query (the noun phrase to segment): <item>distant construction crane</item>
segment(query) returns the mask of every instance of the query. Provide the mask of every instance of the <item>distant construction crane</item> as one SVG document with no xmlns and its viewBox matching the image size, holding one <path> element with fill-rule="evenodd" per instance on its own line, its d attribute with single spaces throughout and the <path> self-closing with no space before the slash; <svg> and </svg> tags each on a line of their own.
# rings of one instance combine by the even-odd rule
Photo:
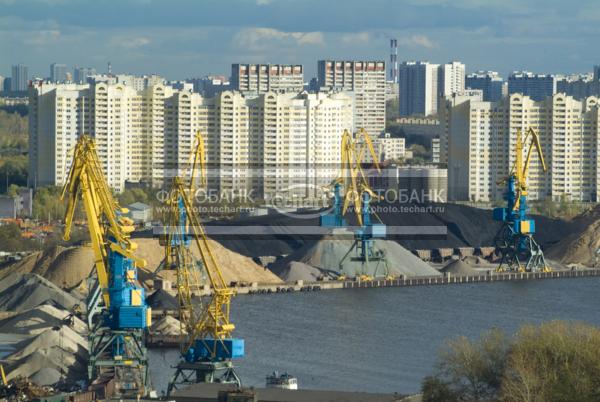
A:
<svg viewBox="0 0 600 402">
<path fill-rule="evenodd" d="M 197 172 L 199 169 L 202 186 L 206 183 L 204 143 L 201 134 L 197 133 L 195 150 L 191 159 L 191 173 L 189 183 L 180 177 L 174 178 L 169 198 L 167 202 L 168 212 L 165 224 L 165 233 L 161 240 L 165 250 L 164 269 L 176 270 L 181 328 L 185 339 L 181 345 L 181 361 L 177 364 L 175 373 L 168 386 L 168 394 L 179 387 L 201 382 L 233 383 L 241 386 L 241 381 L 235 370 L 232 359 L 244 357 L 244 339 L 232 338 L 232 333 L 235 327 L 230 320 L 230 303 L 235 291 L 227 286 L 218 263 L 213 254 L 207 237 L 193 206 L 192 199 Z M 211 286 L 212 294 L 209 301 L 202 306 L 198 300 L 194 301 L 194 292 L 201 288 L 201 271 L 205 272 Z M 200 253 L 201 260 L 197 262 L 190 248 L 193 241 Z"/>
<path fill-rule="evenodd" d="M 366 130 L 361 128 L 354 139 L 348 130 L 344 131 L 341 142 L 341 175 L 331 183 L 334 195 L 334 202 L 333 213 L 322 215 L 320 219 L 321 226 L 330 227 L 346 227 L 347 223 L 344 217 L 349 207 L 353 207 L 355 215 L 359 228 L 354 231 L 354 243 L 341 260 L 339 264 L 340 275 L 343 279 L 346 275 L 344 264 L 349 257 L 353 261 L 360 261 L 362 266 L 362 272 L 347 273 L 356 275 L 363 280 L 373 279 L 370 273 L 376 275 L 380 264 L 384 265 L 384 276 L 389 276 L 389 270 L 384 250 L 377 249 L 374 239 L 386 237 L 386 226 L 381 223 L 372 223 L 371 218 L 372 209 L 370 205 L 373 199 L 378 200 L 379 198 L 370 187 L 365 173 L 362 168 L 365 152 L 369 152 L 373 159 L 376 169 L 380 172 L 378 160 L 373 144 Z M 372 263 L 376 264 L 373 270 L 369 269 Z"/>
<path fill-rule="evenodd" d="M 132 220 L 125 216 L 128 211 L 120 206 L 113 197 L 102 170 L 93 139 L 86 135 L 81 135 L 76 143 L 71 167 L 60 198 L 69 197 L 65 218 L 64 240 L 69 240 L 77 202 L 81 199 L 85 211 L 95 262 L 95 281 L 89 292 L 87 304 L 87 321 L 89 329 L 89 351 L 88 374 L 90 381 L 102 381 L 114 379 L 118 396 L 145 396 L 148 390 L 148 360 L 143 337 L 151 322 L 151 309 L 146 305 L 144 289 L 137 284 L 137 268 L 142 268 L 147 264 L 144 260 L 135 256 L 136 244 L 129 239 L 134 229 Z"/>
<path fill-rule="evenodd" d="M 503 271 L 507 270 L 521 272 L 526 271 L 530 272 L 549 271 L 542 250 L 533 237 L 536 230 L 535 221 L 528 216 L 527 192 L 527 182 L 531 160 L 534 149 L 538 156 L 543 172 L 547 171 L 539 137 L 533 128 L 529 128 L 524 138 L 521 129 L 517 129 L 515 163 L 508 177 L 498 184 L 506 184 L 506 191 L 503 198 L 507 201 L 507 206 L 503 208 L 494 208 L 493 213 L 493 219 L 503 222 L 502 227 L 495 238 L 496 247 L 501 252 L 501 261 L 496 271 Z M 527 153 L 523 161 L 523 152 L 527 145 Z"/>
</svg>

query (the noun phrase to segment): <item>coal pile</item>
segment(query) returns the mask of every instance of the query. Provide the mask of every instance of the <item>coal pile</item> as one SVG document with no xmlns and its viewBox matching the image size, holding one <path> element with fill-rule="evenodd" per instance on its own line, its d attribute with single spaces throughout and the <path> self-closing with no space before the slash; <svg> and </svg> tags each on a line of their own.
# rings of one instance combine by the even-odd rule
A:
<svg viewBox="0 0 600 402">
<path fill-rule="evenodd" d="M 177 310 L 179 307 L 179 303 L 177 298 L 166 291 L 162 289 L 159 289 L 146 298 L 146 302 L 152 309 L 159 310 Z"/>
</svg>

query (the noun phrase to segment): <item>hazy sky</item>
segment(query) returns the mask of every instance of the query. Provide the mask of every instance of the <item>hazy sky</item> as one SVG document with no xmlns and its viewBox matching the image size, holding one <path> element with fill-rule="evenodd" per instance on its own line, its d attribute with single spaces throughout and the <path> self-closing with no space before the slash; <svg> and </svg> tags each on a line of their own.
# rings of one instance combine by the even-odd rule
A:
<svg viewBox="0 0 600 402">
<path fill-rule="evenodd" d="M 10 64 L 22 62 L 30 66 L 30 75 L 48 76 L 51 62 L 94 67 L 100 72 L 106 71 L 107 60 L 112 62 L 114 72 L 157 73 L 173 80 L 209 74 L 229 74 L 231 62 L 304 63 L 306 79 L 316 74 L 316 61 L 323 58 L 370 59 L 389 59 L 389 37 L 397 37 L 399 45 L 399 60 L 427 60 L 438 63 L 453 59 L 465 62 L 468 70 L 489 69 L 498 71 L 504 76 L 512 69 L 526 69 L 543 73 L 587 72 L 600 62 L 600 4 L 595 0 L 240 0 L 0 0 L 0 75 L 10 75 Z"/>
</svg>

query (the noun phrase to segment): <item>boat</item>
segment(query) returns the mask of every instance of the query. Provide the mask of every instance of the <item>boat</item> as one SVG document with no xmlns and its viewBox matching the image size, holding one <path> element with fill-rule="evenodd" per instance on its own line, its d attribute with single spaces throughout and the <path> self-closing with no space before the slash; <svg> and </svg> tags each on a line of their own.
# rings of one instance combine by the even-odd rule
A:
<svg viewBox="0 0 600 402">
<path fill-rule="evenodd" d="M 293 390 L 297 390 L 298 388 L 297 378 L 291 375 L 286 372 L 280 375 L 277 371 L 275 371 L 266 377 L 266 388 L 275 388 Z"/>
</svg>

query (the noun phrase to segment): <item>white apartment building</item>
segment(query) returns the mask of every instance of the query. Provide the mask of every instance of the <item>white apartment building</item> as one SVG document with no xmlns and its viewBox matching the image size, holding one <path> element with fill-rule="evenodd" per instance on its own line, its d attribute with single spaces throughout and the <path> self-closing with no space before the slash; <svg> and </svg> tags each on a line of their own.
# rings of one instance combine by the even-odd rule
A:
<svg viewBox="0 0 600 402">
<path fill-rule="evenodd" d="M 319 86 L 322 90 L 345 91 L 354 93 L 354 125 L 356 130 L 363 128 L 373 136 L 378 135 L 385 130 L 386 100 L 386 69 L 384 61 L 352 61 L 330 60 L 319 60 L 318 65 L 318 78 Z"/>
<path fill-rule="evenodd" d="M 508 175 L 514 163 L 515 137 L 518 128 L 524 132 L 531 126 L 540 136 L 548 171 L 545 175 L 538 160 L 534 156 L 530 169 L 528 183 L 529 198 L 536 200 L 550 197 L 555 200 L 565 197 L 572 200 L 595 201 L 600 199 L 598 147 L 600 137 L 599 120 L 599 99 L 592 96 L 581 102 L 563 94 L 557 94 L 543 101 L 536 101 L 520 94 L 514 94 L 503 100 L 495 103 L 469 99 L 450 108 L 447 116 L 448 136 L 448 175 L 450 200 L 486 201 L 501 200 L 505 188 L 496 184 Z"/>
<path fill-rule="evenodd" d="M 405 158 L 406 156 L 405 138 L 401 138 L 391 137 L 390 133 L 385 133 L 376 138 L 372 138 L 372 141 L 376 157 L 378 162 L 391 161 L 397 161 Z M 374 161 L 372 156 L 369 150 L 365 148 L 365 151 L 363 155 L 363 161 L 366 163 L 373 163 Z M 360 146 L 364 146 L 364 144 L 360 142 Z"/>
<path fill-rule="evenodd" d="M 270 91 L 275 92 L 301 92 L 304 86 L 303 65 L 263 64 L 232 64 L 231 81 L 231 89 L 236 91 L 245 92 L 251 92 L 259 94 Z"/>
<path fill-rule="evenodd" d="M 310 196 L 309 191 L 327 184 L 339 173 L 341 135 L 344 130 L 353 128 L 353 96 L 344 93 L 290 94 L 269 92 L 255 97 L 245 97 L 239 92 L 225 91 L 212 98 L 205 98 L 196 93 L 176 90 L 169 86 L 155 85 L 140 91 L 123 84 L 43 84 L 30 90 L 30 185 L 63 185 L 69 169 L 72 151 L 79 135 L 85 133 L 95 136 L 99 156 L 110 186 L 121 192 L 126 182 L 144 182 L 156 187 L 168 184 L 175 175 L 187 174 L 189 157 L 195 144 L 195 131 L 200 130 L 204 136 L 207 154 L 208 187 L 222 193 L 241 194 L 252 190 L 262 197 L 270 197 L 292 187 L 304 196 Z"/>
<path fill-rule="evenodd" d="M 438 69 L 438 87 L 439 97 L 444 97 L 463 92 L 465 89 L 465 64 L 457 61 L 452 61 L 448 63 L 440 65 Z"/>
</svg>

